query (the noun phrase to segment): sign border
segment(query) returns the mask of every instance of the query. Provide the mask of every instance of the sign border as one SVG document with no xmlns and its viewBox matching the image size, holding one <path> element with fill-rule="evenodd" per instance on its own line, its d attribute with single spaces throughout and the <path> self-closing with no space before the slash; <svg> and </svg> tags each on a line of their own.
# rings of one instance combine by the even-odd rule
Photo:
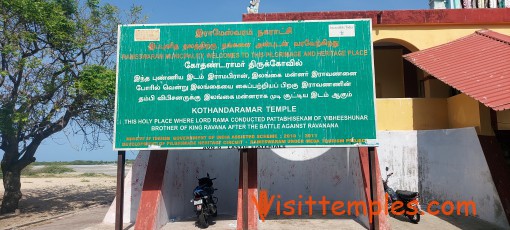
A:
<svg viewBox="0 0 510 230">
<path fill-rule="evenodd" d="M 374 55 L 372 18 L 362 18 L 360 19 L 343 19 L 321 20 L 273 21 L 262 21 L 240 22 L 218 22 L 196 23 L 167 23 L 145 24 L 130 24 L 118 25 L 117 44 L 116 82 L 115 94 L 113 138 L 112 146 L 114 151 L 148 150 L 180 150 L 207 149 L 203 147 L 161 147 L 149 146 L 146 148 L 118 148 L 116 145 L 117 122 L 118 92 L 120 49 L 121 29 L 123 27 L 144 27 L 167 26 L 204 25 L 228 25 L 251 24 L 268 24 L 297 23 L 320 22 L 344 22 L 367 21 L 369 22 L 370 39 L 372 48 L 371 51 L 371 56 L 373 92 L 372 91 L 374 108 L 374 122 L 376 133 L 376 139 L 367 139 L 367 144 L 362 144 L 358 143 L 341 145 L 292 145 L 288 147 L 284 145 L 282 148 L 338 148 L 361 147 L 378 147 L 379 145 L 377 137 L 377 117 L 375 73 Z M 213 150 L 236 149 L 238 148 L 231 148 L 220 146 L 212 148 Z M 271 145 L 252 146 L 247 145 L 248 148 L 255 147 L 271 147 Z M 272 149 L 270 148 L 260 148 L 263 149 Z M 278 145 L 272 145 L 273 146 L 280 146 Z"/>
</svg>

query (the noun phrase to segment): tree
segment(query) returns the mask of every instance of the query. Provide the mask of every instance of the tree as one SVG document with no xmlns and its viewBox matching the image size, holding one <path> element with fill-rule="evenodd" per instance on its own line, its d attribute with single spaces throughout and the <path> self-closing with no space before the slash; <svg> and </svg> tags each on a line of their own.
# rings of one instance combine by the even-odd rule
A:
<svg viewBox="0 0 510 230">
<path fill-rule="evenodd" d="M 102 132 L 111 137 L 115 86 L 115 62 L 117 26 L 123 21 L 117 7 L 108 4 L 100 5 L 99 0 L 87 0 L 83 3 L 76 0 L 0 0 L 0 148 L 4 153 L 1 163 L 1 168 L 3 175 L 4 194 L 0 213 L 11 213 L 17 209 L 21 195 L 20 173 L 22 169 L 36 160 L 34 156 L 39 146 L 45 139 L 67 127 L 78 133 L 83 134 L 86 146 L 93 148 L 97 147 L 97 140 Z M 140 8 L 135 6 L 128 17 L 132 20 L 138 20 Z"/>
</svg>

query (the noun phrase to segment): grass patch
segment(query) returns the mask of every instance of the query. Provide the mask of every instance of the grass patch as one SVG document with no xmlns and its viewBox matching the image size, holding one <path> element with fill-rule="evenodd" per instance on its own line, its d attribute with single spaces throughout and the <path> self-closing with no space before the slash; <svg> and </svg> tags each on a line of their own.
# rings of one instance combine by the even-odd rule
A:
<svg viewBox="0 0 510 230">
<path fill-rule="evenodd" d="M 61 174 L 71 172 L 75 172 L 74 170 L 65 166 L 61 165 L 48 165 L 41 168 L 34 168 L 34 166 L 33 165 L 29 165 L 22 170 L 21 175 L 24 176 L 39 176 L 42 174 Z"/>
<path fill-rule="evenodd" d="M 38 173 L 51 174 L 61 174 L 69 172 L 74 172 L 76 171 L 72 169 L 65 166 L 59 165 L 49 165 L 43 167 L 36 171 L 40 172 Z"/>
<path fill-rule="evenodd" d="M 82 179 L 81 182 L 90 182 L 90 180 L 84 179 Z"/>
<path fill-rule="evenodd" d="M 101 165 L 114 164 L 117 162 L 115 161 L 98 161 L 80 160 L 77 160 L 73 161 L 67 161 L 61 162 L 63 161 L 53 162 L 33 162 L 32 165 L 41 165 L 45 166 L 58 165 Z"/>
<path fill-rule="evenodd" d="M 23 170 L 22 168 L 21 175 L 24 176 L 36 176 L 37 174 L 37 170 L 34 169 L 33 165 L 30 165 L 26 166 Z"/>
<path fill-rule="evenodd" d="M 44 175 L 53 174 L 62 174 L 71 172 L 75 172 L 76 171 L 63 165 L 46 165 L 42 167 L 34 167 L 34 164 L 31 164 L 27 166 L 21 171 L 21 176 L 28 177 L 40 177 Z M 0 180 L 3 179 L 3 175 L 0 169 Z M 102 174 L 98 174 L 96 175 L 84 175 L 87 176 L 98 176 Z"/>
</svg>

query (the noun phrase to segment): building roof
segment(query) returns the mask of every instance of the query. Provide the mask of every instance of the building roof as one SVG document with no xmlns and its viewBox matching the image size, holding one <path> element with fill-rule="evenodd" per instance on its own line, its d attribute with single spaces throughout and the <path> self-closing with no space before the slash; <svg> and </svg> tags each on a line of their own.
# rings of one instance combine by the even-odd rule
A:
<svg viewBox="0 0 510 230">
<path fill-rule="evenodd" d="M 367 11 L 341 11 L 319 12 L 305 12 L 283 13 L 270 13 L 248 14 L 243 14 L 243 21 L 268 21 L 311 20 L 348 19 L 353 19 L 370 18 L 374 27 L 393 26 L 405 26 L 416 25 L 423 26 L 446 25 L 485 25 L 489 24 L 506 25 L 510 24 L 510 8 L 487 8 L 485 9 L 438 9 L 432 10 L 428 9 L 424 10 L 389 10 Z"/>
<path fill-rule="evenodd" d="M 408 54 L 403 57 L 409 61 L 438 79 L 497 111 L 501 110 L 510 109 L 510 36 L 505 35 L 489 30 L 479 30 L 472 34 L 444 44 Z"/>
</svg>

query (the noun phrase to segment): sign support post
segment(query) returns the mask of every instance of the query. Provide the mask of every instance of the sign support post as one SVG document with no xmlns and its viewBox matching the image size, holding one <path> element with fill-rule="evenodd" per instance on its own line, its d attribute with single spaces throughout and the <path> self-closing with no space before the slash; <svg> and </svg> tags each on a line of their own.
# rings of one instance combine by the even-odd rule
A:
<svg viewBox="0 0 510 230">
<path fill-rule="evenodd" d="M 243 230 L 247 230 L 248 228 L 248 153 L 247 149 L 243 149 L 241 150 L 242 158 L 242 208 L 243 216 L 242 220 L 242 224 Z"/>
<path fill-rule="evenodd" d="M 124 191 L 125 157 L 125 151 L 118 151 L 117 168 L 117 173 L 116 204 L 116 208 L 115 229 L 118 230 L 122 230 L 123 228 L 123 211 Z"/>
<path fill-rule="evenodd" d="M 368 147 L 369 168 L 370 174 L 370 194 L 371 200 L 372 202 L 377 201 L 379 201 L 378 197 L 377 188 L 377 182 L 379 177 L 377 177 L 377 168 L 375 165 L 377 160 L 375 155 L 376 149 L 375 147 Z M 373 216 L 373 221 L 371 224 L 371 228 L 375 230 L 379 230 L 380 229 L 379 222 L 379 218 L 378 214 Z M 368 209 L 369 208 L 372 209 L 372 213 L 376 213 L 375 212 L 373 205 L 369 205 Z M 379 210 L 382 207 L 378 207 Z"/>
<path fill-rule="evenodd" d="M 256 208 L 253 202 L 250 202 L 252 196 L 258 197 L 257 165 L 257 149 L 253 148 L 248 149 L 241 149 L 240 152 L 239 183 L 238 190 L 238 197 L 237 220 L 237 229 L 240 230 L 249 230 L 257 229 L 258 217 L 258 213 Z"/>
</svg>

